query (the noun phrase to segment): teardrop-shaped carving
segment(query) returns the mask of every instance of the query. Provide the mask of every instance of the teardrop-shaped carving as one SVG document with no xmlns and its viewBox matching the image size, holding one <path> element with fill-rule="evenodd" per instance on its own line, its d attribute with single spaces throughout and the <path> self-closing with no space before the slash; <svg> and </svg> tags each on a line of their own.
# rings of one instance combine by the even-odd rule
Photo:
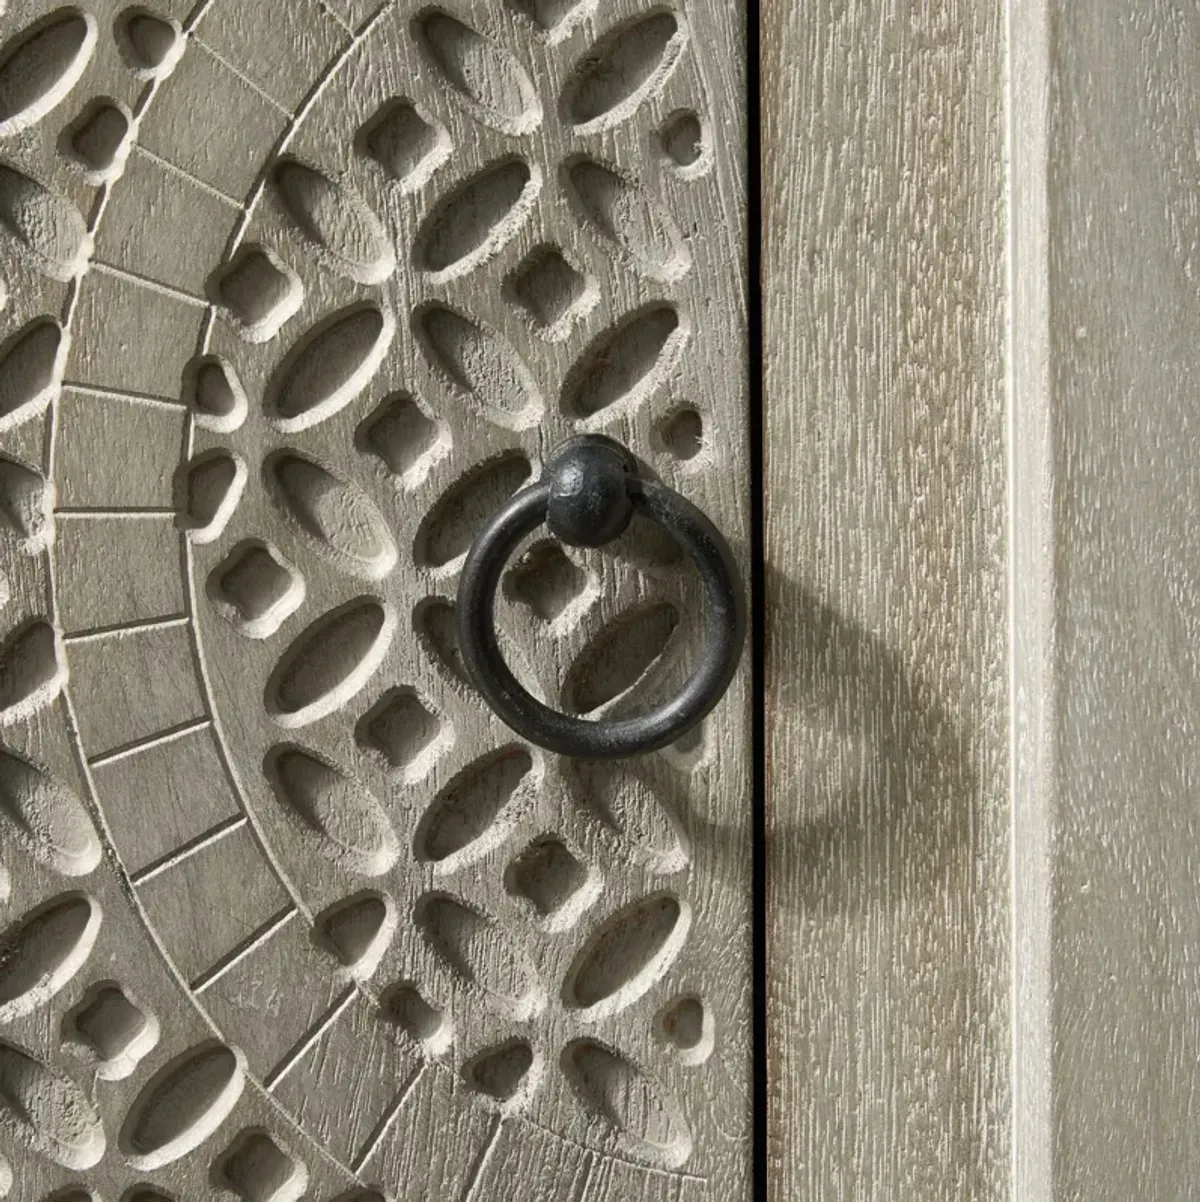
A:
<svg viewBox="0 0 1200 1202">
<path fill-rule="evenodd" d="M 480 411 L 497 425 L 516 430 L 528 428 L 539 420 L 543 408 L 536 384 L 529 369 L 509 342 L 495 330 L 443 305 L 435 303 L 419 309 L 414 316 L 415 331 L 427 358 L 458 388 L 465 392 Z"/>
<path fill-rule="evenodd" d="M 75 893 L 58 897 L 28 914 L 18 923 L 0 934 L 0 1022 L 7 1022 L 35 1010 L 63 989 L 85 965 L 90 955 L 100 928 L 101 912 L 98 904 L 86 895 Z"/>
<path fill-rule="evenodd" d="M 163 1067 L 146 1085 L 130 1109 L 117 1142 L 131 1165 L 138 1171 L 152 1171 L 176 1161 L 208 1140 L 228 1117 L 241 1097 L 245 1083 L 245 1063 L 241 1053 L 213 1040 L 190 1049 Z"/>
<path fill-rule="evenodd" d="M 505 1113 L 510 1113 L 520 1108 L 534 1093 L 541 1076 L 542 1060 L 528 1041 L 520 1038 L 511 1038 L 498 1045 L 484 1049 L 471 1058 L 463 1067 L 462 1075 L 469 1088 L 484 1100 Z"/>
<path fill-rule="evenodd" d="M 362 689 L 380 665 L 395 632 L 396 618 L 392 608 L 371 597 L 360 597 L 321 617 L 302 632 L 285 652 L 267 684 L 265 699 L 268 712 L 279 725 L 289 728 L 303 727 L 341 707 Z"/>
<path fill-rule="evenodd" d="M 228 434 L 237 431 L 243 424 L 248 413 L 248 399 L 244 388 L 231 364 L 217 355 L 204 355 L 189 362 L 184 371 L 183 384 L 183 398 L 199 427 L 214 433 Z"/>
<path fill-rule="evenodd" d="M 83 217 L 72 202 L 46 185 L 5 164 L 0 164 L 0 226 L 17 247 L 22 257 L 43 274 L 60 281 L 69 281 L 82 271 L 92 250 L 92 241 Z"/>
<path fill-rule="evenodd" d="M 470 684 L 458 642 L 456 613 L 452 602 L 440 597 L 430 597 L 420 602 L 413 612 L 413 630 L 421 646 L 452 685 L 459 687 Z"/>
<path fill-rule="evenodd" d="M 332 267 L 356 282 L 367 285 L 379 284 L 393 273 L 396 264 L 394 251 L 380 220 L 349 185 L 335 182 L 314 167 L 289 156 L 276 163 L 271 178 L 282 206 L 304 235 L 321 250 Z"/>
<path fill-rule="evenodd" d="M 126 63 L 135 74 L 144 79 L 162 79 L 171 73 L 182 55 L 186 45 L 179 22 L 140 6 L 136 6 L 123 12 L 117 22 L 117 39 Z"/>
<path fill-rule="evenodd" d="M 353 401 L 376 374 L 393 337 L 395 325 L 391 312 L 369 303 L 356 303 L 329 316 L 301 338 L 277 368 L 267 388 L 267 412 L 281 431 L 294 432 L 322 423 Z"/>
<path fill-rule="evenodd" d="M 573 124 L 585 131 L 609 127 L 629 118 L 652 93 L 661 90 L 678 62 L 686 41 L 686 33 L 675 13 L 659 10 L 635 18 L 609 31 L 578 61 L 563 91 L 563 107 Z"/>
<path fill-rule="evenodd" d="M 399 1028 L 410 1040 L 422 1046 L 429 1055 L 440 1055 L 449 1049 L 453 1041 L 454 1025 L 451 1016 L 426 998 L 419 987 L 411 982 L 401 981 L 386 988 L 380 1000 L 380 1017 Z"/>
<path fill-rule="evenodd" d="M 690 856 L 690 844 L 683 826 L 674 813 L 634 774 L 618 765 L 600 762 L 579 762 L 571 768 L 572 791 L 584 813 L 595 819 L 603 829 L 619 839 L 622 853 L 653 872 L 664 874 L 674 873 L 687 866 Z"/>
<path fill-rule="evenodd" d="M 545 1002 L 528 950 L 495 921 L 457 899 L 444 894 L 431 894 L 419 900 L 414 913 L 416 924 L 430 947 L 452 971 L 466 983 L 481 989 L 499 1010 L 515 1021 L 525 1021 L 541 1011 Z"/>
<path fill-rule="evenodd" d="M 434 8 L 419 15 L 414 22 L 414 34 L 423 51 L 451 88 L 479 120 L 505 133 L 516 134 L 526 133 L 537 127 L 542 117 L 542 109 L 530 77 L 511 52 L 477 32 L 443 10 Z"/>
<path fill-rule="evenodd" d="M 372 891 L 365 891 L 334 904 L 316 918 L 314 926 L 316 942 L 336 958 L 356 979 L 365 980 L 372 975 L 393 938 L 398 926 L 398 916 L 393 903 L 387 895 Z"/>
<path fill-rule="evenodd" d="M 244 460 L 225 449 L 215 449 L 200 454 L 179 469 L 176 482 L 177 500 L 177 527 L 186 532 L 194 543 L 207 544 L 220 538 L 239 503 L 247 480 L 247 470 Z"/>
<path fill-rule="evenodd" d="M 74 6 L 57 9 L 10 39 L 0 50 L 0 137 L 11 136 L 35 124 L 62 102 L 78 82 L 87 66 L 97 40 L 97 23 L 93 17 Z"/>
<path fill-rule="evenodd" d="M 444 279 L 465 274 L 496 254 L 519 230 L 531 211 L 541 188 L 541 173 L 519 157 L 509 157 L 490 164 L 460 185 L 436 204 L 417 234 L 414 249 L 416 265 Z"/>
<path fill-rule="evenodd" d="M 529 478 L 532 468 L 524 454 L 518 451 L 509 451 L 472 469 L 445 492 L 419 526 L 414 540 L 414 555 L 419 564 L 436 569 L 452 568 L 469 548 L 480 528 Z"/>
<path fill-rule="evenodd" d="M 292 744 L 274 748 L 265 762 L 266 775 L 285 814 L 319 853 L 350 872 L 372 877 L 382 875 L 396 863 L 399 853 L 398 840 L 380 803 L 362 783 L 329 761 Z"/>
<path fill-rule="evenodd" d="M 133 118 L 131 110 L 122 102 L 102 96 L 88 104 L 76 120 L 64 131 L 63 140 L 64 150 L 82 171 L 86 180 L 94 185 L 112 182 L 122 174 L 132 145 Z"/>
<path fill-rule="evenodd" d="M 79 1087 L 21 1048 L 0 1040 L 0 1128 L 22 1143 L 29 1145 L 59 1166 L 75 1171 L 87 1170 L 99 1162 L 106 1150 L 105 1134 L 97 1111 Z"/>
<path fill-rule="evenodd" d="M 564 980 L 562 998 L 566 1008 L 583 1011 L 587 1018 L 597 1018 L 613 1014 L 628 1007 L 647 992 L 667 971 L 682 949 L 690 926 L 691 909 L 669 892 L 640 899 L 606 920 L 592 935 L 573 961 Z"/>
<path fill-rule="evenodd" d="M 53 627 L 41 619 L 34 619 L 18 627 L 0 646 L 0 724 L 9 724 L 28 720 L 34 714 L 52 703 L 59 695 L 67 679 L 67 667 L 58 636 Z"/>
<path fill-rule="evenodd" d="M 568 161 L 563 168 L 563 182 L 569 198 L 583 219 L 644 276 L 657 282 L 673 282 L 685 275 L 691 264 L 690 254 L 679 227 L 660 202 L 649 195 L 642 185 L 611 167 L 585 157 Z"/>
<path fill-rule="evenodd" d="M 504 840 L 511 828 L 511 820 L 505 822 L 505 813 L 511 811 L 513 799 L 533 769 L 533 759 L 523 746 L 513 745 L 490 753 L 461 771 L 435 796 L 419 823 L 415 838 L 415 850 L 419 860 L 436 864 L 442 871 L 451 871 L 484 854 Z"/>
<path fill-rule="evenodd" d="M 284 449 L 269 457 L 264 464 L 264 476 L 270 492 L 287 517 L 315 542 L 317 549 L 340 568 L 362 578 L 379 579 L 386 575 L 396 563 L 398 552 L 385 520 L 373 501 L 358 486 L 293 450 Z"/>
<path fill-rule="evenodd" d="M 97 867 L 101 854 L 101 845 L 82 801 L 44 768 L 7 751 L 0 750 L 0 819 L 7 833 L 12 835 L 31 856 L 60 874 L 73 877 L 88 875 Z"/>
<path fill-rule="evenodd" d="M 578 1038 L 563 1049 L 561 1061 L 564 1072 L 584 1107 L 611 1128 L 620 1146 L 641 1161 L 664 1168 L 677 1168 L 687 1161 L 692 1151 L 693 1139 L 678 1103 L 647 1073 L 615 1050 L 595 1040 Z"/>
<path fill-rule="evenodd" d="M 522 13 L 553 41 L 559 41 L 568 34 L 582 18 L 594 10 L 597 0 L 510 0 L 511 7 Z"/>
<path fill-rule="evenodd" d="M 54 536 L 54 511 L 53 491 L 40 471 L 0 454 L 0 527 L 5 527 L 15 535 L 22 550 L 28 554 L 37 554 L 51 544 Z"/>
<path fill-rule="evenodd" d="M 671 304 L 655 303 L 629 314 L 597 338 L 585 351 L 565 379 L 562 394 L 563 409 L 570 416 L 586 418 L 614 406 L 632 408 L 646 400 L 662 387 L 678 360 L 687 336 L 675 308 Z"/>
<path fill-rule="evenodd" d="M 0 354 L 0 433 L 20 425 L 43 412 L 59 393 L 69 338 L 58 322 L 52 318 L 42 317 L 33 320 L 9 340 Z"/>
</svg>

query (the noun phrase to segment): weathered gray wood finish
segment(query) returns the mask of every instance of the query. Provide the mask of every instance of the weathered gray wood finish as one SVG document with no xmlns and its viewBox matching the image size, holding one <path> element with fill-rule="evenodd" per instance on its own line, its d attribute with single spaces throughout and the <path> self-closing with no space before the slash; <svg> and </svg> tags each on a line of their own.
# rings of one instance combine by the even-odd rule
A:
<svg viewBox="0 0 1200 1202">
<path fill-rule="evenodd" d="M 764 40 L 767 494 L 770 625 L 768 675 L 772 1198 L 1177 1199 L 1194 1196 L 1200 1159 L 1200 982 L 1195 721 L 1200 594 L 1197 587 L 1196 284 L 1200 15 L 1186 3 L 1088 5 L 1021 2 L 1003 5 L 768 5 Z"/>
<path fill-rule="evenodd" d="M 0 12 L 0 1195 L 24 1202 L 299 1202 L 701 1202 L 749 1197 L 751 1119 L 748 671 L 688 741 L 635 762 L 577 765 L 520 743 L 464 681 L 452 611 L 459 569 L 476 530 L 568 435 L 588 429 L 621 438 L 661 479 L 709 511 L 746 558 L 748 509 L 743 28 L 724 6 L 581 0 L 12 0 Z M 497 617 L 515 670 L 552 704 L 599 716 L 641 706 L 677 684 L 696 654 L 703 614 L 696 577 L 672 542 L 636 525 L 617 547 L 580 555 L 536 537 L 506 573 Z"/>
</svg>

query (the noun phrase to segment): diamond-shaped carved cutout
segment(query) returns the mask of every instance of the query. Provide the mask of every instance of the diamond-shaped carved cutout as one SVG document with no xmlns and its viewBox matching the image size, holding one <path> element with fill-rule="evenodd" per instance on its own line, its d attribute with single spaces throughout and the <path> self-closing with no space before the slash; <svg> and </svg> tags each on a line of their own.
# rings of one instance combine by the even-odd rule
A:
<svg viewBox="0 0 1200 1202">
<path fill-rule="evenodd" d="M 556 246 L 543 246 L 536 249 L 520 263 L 506 283 L 512 299 L 524 309 L 539 332 L 554 340 L 565 337 L 577 319 L 591 309 L 599 295 L 595 281 L 572 266 Z"/>
<path fill-rule="evenodd" d="M 507 867 L 505 885 L 509 893 L 525 900 L 551 930 L 564 930 L 573 925 L 599 894 L 601 884 L 598 874 L 593 872 L 557 837 L 546 835 L 535 840 Z"/>
</svg>

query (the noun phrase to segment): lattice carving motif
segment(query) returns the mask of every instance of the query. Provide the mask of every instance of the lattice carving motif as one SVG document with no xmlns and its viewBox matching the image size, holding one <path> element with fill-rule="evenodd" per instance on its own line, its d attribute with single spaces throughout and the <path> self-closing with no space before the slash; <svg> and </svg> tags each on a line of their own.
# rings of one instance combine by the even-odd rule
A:
<svg viewBox="0 0 1200 1202">
<path fill-rule="evenodd" d="M 738 537 L 745 525 L 741 129 L 729 63 L 741 51 L 721 17 L 635 0 L 445 0 L 442 6 L 358 0 L 157 0 L 149 6 L 11 0 L 0 19 L 0 826 L 0 1198 L 76 1200 L 465 1198 L 694 1199 L 745 1194 L 749 1124 L 747 783 L 740 752 L 748 737 L 744 681 L 689 741 L 640 763 L 565 763 L 511 737 L 465 685 L 452 634 L 455 575 L 477 525 L 572 431 L 613 432 Z M 499 619 L 513 662 L 544 697 L 581 713 L 619 711 L 677 683 L 698 638 L 697 594 L 674 546 L 635 528 L 614 553 L 576 554 L 535 538 L 507 576 Z"/>
</svg>

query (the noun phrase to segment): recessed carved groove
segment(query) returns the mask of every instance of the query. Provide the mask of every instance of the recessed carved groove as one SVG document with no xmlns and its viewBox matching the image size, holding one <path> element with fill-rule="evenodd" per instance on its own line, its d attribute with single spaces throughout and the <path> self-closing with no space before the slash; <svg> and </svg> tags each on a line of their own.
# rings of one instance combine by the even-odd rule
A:
<svg viewBox="0 0 1200 1202">
<path fill-rule="evenodd" d="M 556 542 L 536 543 L 520 558 L 505 578 L 505 590 L 508 596 L 526 606 L 539 620 L 556 625 L 563 625 L 589 602 L 591 591 L 589 574 L 569 559 Z"/>
<path fill-rule="evenodd" d="M 319 552 L 343 571 L 367 580 L 377 580 L 387 575 L 395 565 L 398 553 L 386 521 L 373 501 L 356 485 L 294 450 L 284 449 L 268 456 L 263 466 L 264 479 L 275 502 L 292 523 L 311 539 Z"/>
<path fill-rule="evenodd" d="M 414 329 L 426 357 L 453 385 L 465 392 L 481 413 L 496 424 L 511 429 L 524 429 L 539 421 L 543 406 L 536 384 L 529 369 L 508 341 L 497 331 L 439 303 L 433 303 L 418 309 L 413 318 Z"/>
<path fill-rule="evenodd" d="M 541 1075 L 540 1059 L 528 1041 L 520 1038 L 512 1038 L 496 1046 L 480 1051 L 463 1065 L 462 1076 L 469 1089 L 505 1111 L 514 1110 L 529 1100 L 536 1088 Z"/>
<path fill-rule="evenodd" d="M 157 1045 L 160 1035 L 159 1021 L 133 1000 L 115 982 L 102 982 L 91 986 L 80 1003 L 65 1016 L 63 1026 L 64 1040 L 92 1058 L 97 1076 L 106 1081 L 122 1080 L 131 1075 L 141 1061 Z"/>
<path fill-rule="evenodd" d="M 75 121 L 64 131 L 63 145 L 67 154 L 82 171 L 86 180 L 94 185 L 112 182 L 123 172 L 132 144 L 131 132 L 133 125 L 132 113 L 125 104 L 110 97 L 99 97 L 89 103 Z"/>
<path fill-rule="evenodd" d="M 219 539 L 240 502 L 248 475 L 245 462 L 233 453 L 222 448 L 201 453 L 179 469 L 176 480 L 177 527 L 188 534 L 192 541 L 199 544 L 208 544 Z"/>
<path fill-rule="evenodd" d="M 564 704 L 570 713 L 592 714 L 633 689 L 662 657 L 680 620 L 678 610 L 670 602 L 652 602 L 629 611 L 608 624 L 579 655 L 566 674 L 562 691 Z"/>
<path fill-rule="evenodd" d="M 40 272 L 59 281 L 69 281 L 84 269 L 92 249 L 92 240 L 83 217 L 72 202 L 43 183 L 7 165 L 0 163 L 0 226 L 21 256 Z"/>
<path fill-rule="evenodd" d="M 400 478 L 406 487 L 414 487 L 424 479 L 431 467 L 450 451 L 450 433 L 444 426 L 427 413 L 410 393 L 401 392 L 390 395 L 360 426 L 355 439 L 360 449 L 379 458 L 390 473 Z"/>
<path fill-rule="evenodd" d="M 0 528 L 6 528 L 15 536 L 22 551 L 27 554 L 38 554 L 53 542 L 55 528 L 54 519 L 54 491 L 40 471 L 7 456 L 0 455 Z"/>
<path fill-rule="evenodd" d="M 649 279 L 662 283 L 677 282 L 688 270 L 691 263 L 690 253 L 678 225 L 659 201 L 648 194 L 642 185 L 617 169 L 585 157 L 565 161 L 562 170 L 562 183 L 569 199 L 580 215 L 610 246 L 627 259 L 634 269 Z"/>
<path fill-rule="evenodd" d="M 182 396 L 200 429 L 225 434 L 236 432 L 243 425 L 248 413 L 248 400 L 244 387 L 230 363 L 218 355 L 205 355 L 190 361 L 184 370 Z"/>
<path fill-rule="evenodd" d="M 505 874 L 505 887 L 509 893 L 526 900 L 549 931 L 563 931 L 571 928 L 599 896 L 603 883 L 598 872 L 592 872 L 557 836 L 545 835 L 531 842 L 508 867 Z"/>
<path fill-rule="evenodd" d="M 120 1149 L 134 1169 L 140 1172 L 152 1171 L 174 1162 L 203 1144 L 214 1135 L 236 1106 L 245 1085 L 245 1063 L 241 1053 L 213 1040 L 189 1049 L 160 1069 L 141 1091 L 127 1115 L 117 1141 Z"/>
<path fill-rule="evenodd" d="M 678 360 L 687 336 L 676 309 L 668 304 L 656 303 L 627 315 L 595 339 L 568 374 L 563 386 L 563 410 L 570 415 L 585 418 L 615 406 L 628 409 L 640 404 L 662 387 Z"/>
<path fill-rule="evenodd" d="M 331 762 L 295 745 L 282 745 L 271 750 L 264 764 L 265 774 L 286 817 L 319 854 L 349 872 L 370 877 L 381 876 L 395 864 L 400 853 L 396 835 L 380 803 L 364 785 Z"/>
<path fill-rule="evenodd" d="M 571 774 L 573 793 L 584 809 L 607 830 L 620 839 L 625 854 L 651 871 L 666 874 L 677 872 L 687 865 L 690 855 L 690 846 L 685 832 L 676 815 L 636 776 L 613 765 L 582 762 L 573 766 Z"/>
<path fill-rule="evenodd" d="M 378 285 L 393 273 L 396 263 L 393 247 L 380 220 L 348 184 L 336 183 L 316 168 L 291 157 L 283 157 L 274 167 L 271 176 L 276 193 L 286 213 L 305 236 L 324 253 L 326 260 L 335 270 L 364 285 Z"/>
<path fill-rule="evenodd" d="M 0 1129 L 18 1142 L 31 1147 L 60 1167 L 79 1172 L 91 1168 L 100 1161 L 106 1150 L 105 1133 L 97 1110 L 77 1085 L 20 1047 L 0 1040 Z"/>
<path fill-rule="evenodd" d="M 413 613 L 413 628 L 419 642 L 438 668 L 447 676 L 451 683 L 459 686 L 469 684 L 469 679 L 458 642 L 457 621 L 453 603 L 443 598 L 427 598 L 418 604 Z"/>
<path fill-rule="evenodd" d="M 82 801 L 46 769 L 7 751 L 0 750 L 0 816 L 6 835 L 14 837 L 23 849 L 44 865 L 65 876 L 76 877 L 88 875 L 99 865 L 101 845 Z"/>
<path fill-rule="evenodd" d="M 552 341 L 559 341 L 569 334 L 576 321 L 592 309 L 599 298 L 599 288 L 594 278 L 579 271 L 566 259 L 559 247 L 544 245 L 531 252 L 505 282 L 505 294 L 527 313 L 537 331 Z"/>
<path fill-rule="evenodd" d="M 454 871 L 499 845 L 510 833 L 518 791 L 523 789 L 534 766 L 532 757 L 524 746 L 513 745 L 490 753 L 461 771 L 435 796 L 418 824 L 414 841 L 418 861 L 433 863 L 445 872 Z"/>
<path fill-rule="evenodd" d="M 586 15 L 596 7 L 596 0 L 510 0 L 511 7 L 525 16 L 554 41 L 560 40 Z"/>
<path fill-rule="evenodd" d="M 489 164 L 436 203 L 416 235 L 414 257 L 417 266 L 441 279 L 447 279 L 467 273 L 497 253 L 518 231 L 531 212 L 541 187 L 541 173 L 519 157 L 509 157 Z"/>
<path fill-rule="evenodd" d="M 457 977 L 483 991 L 495 1008 L 515 1021 L 525 1021 L 542 1011 L 546 1000 L 527 949 L 517 941 L 515 933 L 507 931 L 491 918 L 446 894 L 430 894 L 419 900 L 414 911 L 415 923 L 432 950 Z"/>
<path fill-rule="evenodd" d="M 337 902 L 316 918 L 314 925 L 314 939 L 321 948 L 329 953 L 358 980 L 366 980 L 373 974 L 394 937 L 398 926 L 398 916 L 393 902 L 385 893 L 367 890 Z"/>
<path fill-rule="evenodd" d="M 424 114 L 408 99 L 396 99 L 385 104 L 363 128 L 356 139 L 361 153 L 376 162 L 389 177 L 401 185 L 402 192 L 409 193 L 419 189 L 450 155 L 452 147 L 449 135 L 444 127 Z"/>
<path fill-rule="evenodd" d="M 706 125 L 694 110 L 682 109 L 670 114 L 661 127 L 659 135 L 662 148 L 668 160 L 684 175 L 694 175 L 705 168 L 710 153 L 709 136 Z"/>
<path fill-rule="evenodd" d="M 82 77 L 95 47 L 98 29 L 94 18 L 75 6 L 58 8 L 10 38 L 0 50 L 0 137 L 10 137 L 36 124 L 63 101 Z"/>
<path fill-rule="evenodd" d="M 360 597 L 322 616 L 301 633 L 282 656 L 266 687 L 265 701 L 268 712 L 280 726 L 294 728 L 307 725 L 343 706 L 358 693 L 375 673 L 387 651 L 395 631 L 396 617 L 391 607 L 371 597 Z"/>
<path fill-rule="evenodd" d="M 417 986 L 409 982 L 400 982 L 388 988 L 381 997 L 380 1012 L 383 1018 L 400 1029 L 414 1042 L 423 1046 L 429 1054 L 440 1055 L 450 1047 L 453 1037 L 453 1025 L 450 1017 L 427 1000 Z"/>
<path fill-rule="evenodd" d="M 543 112 L 535 89 L 524 68 L 509 51 L 483 36 L 443 10 L 434 8 L 419 14 L 413 21 L 413 33 L 423 52 L 449 86 L 452 94 L 460 98 L 480 121 L 504 133 L 520 134 L 529 132 L 540 124 Z"/>
<path fill-rule="evenodd" d="M 275 337 L 286 322 L 297 313 L 303 303 L 304 291 L 300 276 L 273 251 L 263 246 L 247 245 L 241 247 L 230 261 L 211 276 L 207 286 L 210 298 L 224 309 L 226 316 L 238 334 L 249 343 L 263 343 Z"/>
<path fill-rule="evenodd" d="M 251 639 L 269 639 L 303 602 L 306 591 L 305 581 L 296 568 L 276 548 L 257 540 L 248 540 L 239 544 L 209 575 L 206 592 L 215 609 L 242 634 Z"/>
<path fill-rule="evenodd" d="M 0 934 L 0 1023 L 6 1023 L 37 1009 L 64 989 L 84 967 L 90 956 L 100 929 L 101 911 L 97 902 L 83 893 L 73 893 L 59 896 L 40 906 Z"/>
<path fill-rule="evenodd" d="M 452 569 L 467 551 L 479 529 L 530 478 L 532 467 L 522 451 L 509 451 L 472 469 L 445 492 L 419 526 L 414 541 L 414 558 L 419 565 L 435 569 Z"/>
<path fill-rule="evenodd" d="M 573 124 L 583 132 L 609 127 L 627 119 L 654 93 L 660 91 L 678 63 L 686 42 L 686 31 L 675 14 L 664 9 L 637 16 L 609 31 L 580 58 L 568 79 L 562 98 L 563 109 Z"/>
<path fill-rule="evenodd" d="M 652 988 L 668 970 L 683 948 L 691 921 L 691 909 L 672 894 L 663 893 L 638 900 L 604 922 L 593 934 L 575 958 L 565 977 L 562 992 L 563 1003 L 569 1009 L 582 1011 L 585 1018 L 594 1019 L 614 1014 L 630 1006 Z"/>
<path fill-rule="evenodd" d="M 70 339 L 55 318 L 39 317 L 30 322 L 7 341 L 0 353 L 0 433 L 6 432 L 41 414 L 58 395 L 61 385 L 63 367 Z"/>
<path fill-rule="evenodd" d="M 662 1040 L 671 1047 L 680 1063 L 690 1067 L 694 1067 L 705 1062 L 712 1053 L 715 1042 L 713 1018 L 711 1012 L 697 996 L 685 996 L 676 999 L 663 1008 L 657 1017 L 656 1026 Z"/>
<path fill-rule="evenodd" d="M 705 449 L 704 424 L 701 414 L 694 408 L 684 407 L 669 414 L 658 423 L 657 432 L 665 450 L 679 461 L 685 462 L 695 459 Z"/>
<path fill-rule="evenodd" d="M 328 316 L 300 338 L 276 370 L 266 391 L 266 413 L 283 432 L 295 432 L 319 424 L 345 408 L 365 389 L 378 371 L 394 334 L 395 322 L 390 312 L 370 302 L 353 304 Z"/>
<path fill-rule="evenodd" d="M 144 79 L 160 79 L 170 74 L 182 55 L 186 44 L 179 24 L 173 19 L 164 17 L 141 6 L 135 6 L 121 12 L 116 24 L 117 41 L 126 63 L 135 74 Z"/>
<path fill-rule="evenodd" d="M 240 1133 L 229 1148 L 213 1165 L 212 1178 L 218 1188 L 231 1191 L 245 1202 L 299 1202 L 307 1189 L 309 1178 L 307 1167 L 263 1130 L 251 1129 Z"/>
<path fill-rule="evenodd" d="M 612 1128 L 623 1148 L 643 1162 L 663 1168 L 677 1168 L 686 1162 L 692 1151 L 693 1139 L 678 1103 L 642 1069 L 615 1050 L 595 1040 L 586 1038 L 573 1041 L 564 1048 L 561 1059 L 563 1071 L 585 1108 Z"/>
<path fill-rule="evenodd" d="M 426 706 L 412 688 L 390 689 L 360 721 L 356 733 L 359 745 L 382 756 L 390 769 L 400 773 L 409 781 L 421 779 L 429 772 L 438 758 L 454 741 L 453 729 Z"/>
<path fill-rule="evenodd" d="M 15 629 L 0 646 L 0 726 L 25 721 L 56 700 L 67 680 L 67 666 L 59 638 L 53 627 L 41 619 L 32 619 Z"/>
</svg>

